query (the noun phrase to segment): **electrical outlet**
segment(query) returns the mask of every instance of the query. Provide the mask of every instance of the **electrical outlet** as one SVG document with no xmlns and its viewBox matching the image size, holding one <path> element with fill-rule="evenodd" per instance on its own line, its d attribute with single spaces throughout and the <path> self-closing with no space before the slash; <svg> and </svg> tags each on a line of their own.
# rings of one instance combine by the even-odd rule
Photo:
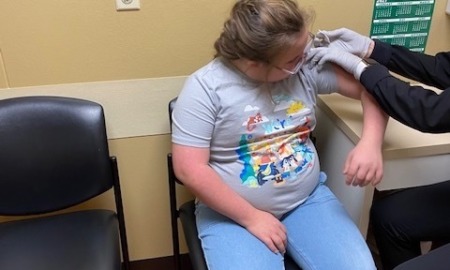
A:
<svg viewBox="0 0 450 270">
<path fill-rule="evenodd" d="M 139 10 L 140 8 L 140 1 L 138 0 L 115 0 L 116 2 L 116 9 L 119 10 Z"/>
</svg>

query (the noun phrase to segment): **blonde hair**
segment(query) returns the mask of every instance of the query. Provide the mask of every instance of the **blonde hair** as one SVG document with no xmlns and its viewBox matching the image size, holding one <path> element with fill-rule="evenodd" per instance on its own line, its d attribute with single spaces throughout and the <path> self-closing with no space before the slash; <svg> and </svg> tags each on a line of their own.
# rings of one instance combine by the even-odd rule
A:
<svg viewBox="0 0 450 270">
<path fill-rule="evenodd" d="M 297 3 L 291 0 L 239 0 L 233 7 L 229 18 L 224 24 L 223 30 L 220 36 L 216 41 L 214 45 L 216 52 L 215 57 L 221 57 L 231 60 L 243 58 L 250 60 L 269 63 L 285 48 L 293 44 L 296 38 L 298 33 L 304 31 L 312 18 L 313 17 L 298 7 Z"/>
</svg>

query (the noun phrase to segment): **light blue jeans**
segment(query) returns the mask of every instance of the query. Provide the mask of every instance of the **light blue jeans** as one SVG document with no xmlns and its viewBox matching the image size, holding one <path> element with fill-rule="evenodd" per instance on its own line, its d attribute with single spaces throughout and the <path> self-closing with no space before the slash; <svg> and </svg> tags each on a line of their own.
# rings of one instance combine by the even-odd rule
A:
<svg viewBox="0 0 450 270">
<path fill-rule="evenodd" d="M 340 202 L 325 184 L 326 176 L 322 173 L 320 183 L 307 200 L 302 204 L 282 217 L 281 220 L 287 229 L 288 242 L 287 251 L 297 264 L 304 270 L 372 270 L 376 269 L 373 259 L 366 243 L 360 232 Z M 230 219 L 214 211 L 202 203 L 197 203 L 196 217 L 199 234 L 209 270 L 280 270 L 284 269 L 283 255 L 274 253 L 268 249 L 266 245 L 242 227 Z"/>
</svg>

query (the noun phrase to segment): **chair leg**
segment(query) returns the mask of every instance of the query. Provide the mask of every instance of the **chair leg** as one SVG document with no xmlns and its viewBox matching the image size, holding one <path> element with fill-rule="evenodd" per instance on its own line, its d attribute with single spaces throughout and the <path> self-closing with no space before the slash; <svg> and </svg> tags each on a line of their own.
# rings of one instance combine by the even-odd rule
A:
<svg viewBox="0 0 450 270">
<path fill-rule="evenodd" d="M 181 259 L 179 245 L 178 227 L 177 224 L 173 225 L 175 224 L 173 223 L 177 223 L 177 219 L 173 220 L 172 221 L 172 237 L 173 251 L 174 265 L 174 269 L 177 270 L 181 270 L 181 264 L 180 257 Z"/>
<path fill-rule="evenodd" d="M 119 225 L 119 229 L 121 249 L 123 262 L 121 267 L 125 270 L 130 270 L 130 261 L 129 256 L 128 243 L 126 231 L 125 219 L 122 199 L 118 168 L 117 160 L 115 156 L 110 157 L 110 161 L 112 164 L 113 169 L 114 189 L 116 204 L 116 209 Z"/>
<path fill-rule="evenodd" d="M 178 222 L 179 212 L 177 208 L 176 191 L 175 183 L 174 179 L 173 170 L 171 170 L 172 166 L 172 161 L 170 153 L 167 157 L 168 168 L 169 180 L 169 191 L 170 207 L 171 217 L 172 239 L 173 248 L 174 268 L 176 270 L 181 270 L 181 260 L 179 244 Z"/>
</svg>

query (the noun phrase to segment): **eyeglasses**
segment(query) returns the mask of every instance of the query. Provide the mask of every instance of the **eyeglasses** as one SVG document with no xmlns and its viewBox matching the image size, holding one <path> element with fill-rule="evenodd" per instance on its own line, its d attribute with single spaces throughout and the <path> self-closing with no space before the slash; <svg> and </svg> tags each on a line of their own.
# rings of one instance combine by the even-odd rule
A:
<svg viewBox="0 0 450 270">
<path fill-rule="evenodd" d="M 313 33 L 309 32 L 308 35 L 309 39 L 305 47 L 303 55 L 298 61 L 298 62 L 292 70 L 287 69 L 278 67 L 274 65 L 272 66 L 279 70 L 289 74 L 292 75 L 298 73 L 304 63 L 306 56 L 307 52 L 312 48 L 314 47 L 314 42 L 315 36 Z"/>
</svg>

